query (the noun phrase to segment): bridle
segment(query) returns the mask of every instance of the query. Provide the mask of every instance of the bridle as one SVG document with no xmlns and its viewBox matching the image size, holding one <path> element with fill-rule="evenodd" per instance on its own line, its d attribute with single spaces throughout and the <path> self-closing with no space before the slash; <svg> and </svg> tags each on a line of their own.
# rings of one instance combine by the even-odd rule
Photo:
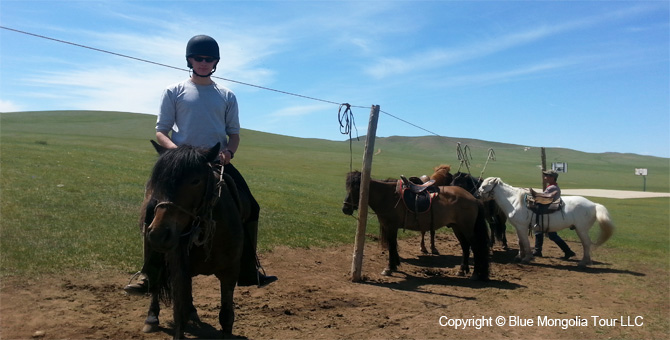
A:
<svg viewBox="0 0 670 340">
<path fill-rule="evenodd" d="M 352 208 L 352 210 L 357 210 L 358 208 L 358 204 L 354 204 L 349 202 L 346 199 L 343 201 L 343 205 L 348 206 Z"/>
<path fill-rule="evenodd" d="M 496 179 L 493 184 L 490 190 L 489 190 L 485 193 L 488 198 L 489 196 L 489 198 L 493 196 L 493 191 L 495 188 L 499 183 Z"/>
<path fill-rule="evenodd" d="M 213 226 L 214 222 L 212 218 L 212 211 L 218 200 L 221 196 L 222 187 L 225 185 L 225 181 L 223 177 L 223 165 L 219 164 L 207 163 L 212 171 L 219 174 L 219 182 L 212 186 L 212 176 L 208 174 L 205 194 L 204 192 L 202 202 L 199 207 L 193 209 L 192 211 L 185 208 L 174 202 L 168 200 L 157 203 L 154 209 L 154 217 L 159 207 L 170 208 L 174 208 L 179 212 L 188 216 L 192 219 L 191 226 L 188 231 L 180 235 L 181 238 L 198 232 L 202 223 Z"/>
</svg>

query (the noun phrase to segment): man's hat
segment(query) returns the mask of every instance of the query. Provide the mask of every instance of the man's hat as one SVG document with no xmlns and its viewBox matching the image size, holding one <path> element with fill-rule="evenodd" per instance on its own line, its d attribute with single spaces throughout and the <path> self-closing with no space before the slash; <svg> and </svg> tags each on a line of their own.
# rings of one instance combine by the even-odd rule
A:
<svg viewBox="0 0 670 340">
<path fill-rule="evenodd" d="M 552 170 L 548 170 L 546 171 L 542 171 L 543 174 L 549 176 L 556 178 L 558 178 L 558 173 L 556 171 Z"/>
</svg>

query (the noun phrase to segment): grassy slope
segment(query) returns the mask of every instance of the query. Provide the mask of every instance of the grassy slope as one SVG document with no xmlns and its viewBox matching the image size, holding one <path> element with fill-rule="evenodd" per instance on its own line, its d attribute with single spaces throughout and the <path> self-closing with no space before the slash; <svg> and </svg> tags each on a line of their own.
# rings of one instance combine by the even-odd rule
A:
<svg viewBox="0 0 670 340">
<path fill-rule="evenodd" d="M 67 268 L 89 268 L 109 267 L 130 271 L 138 270 L 141 260 L 140 238 L 136 222 L 144 184 L 156 156 L 148 141 L 153 137 L 154 116 L 109 112 L 29 112 L 1 115 L 1 224 L 0 238 L 2 274 L 27 274 L 41 272 L 55 272 Z M 245 176 L 262 207 L 260 244 L 261 250 L 269 250 L 278 245 L 294 247 L 316 247 L 352 242 L 356 223 L 340 211 L 344 190 L 344 176 L 349 170 L 350 158 L 349 143 L 287 137 L 247 130 L 242 130 L 242 147 L 235 159 L 236 165 Z M 669 192 L 669 159 L 627 154 L 591 154 L 563 149 L 547 149 L 547 163 L 569 161 L 569 173 L 561 175 L 560 182 L 563 188 L 595 188 L 641 190 L 642 178 L 633 175 L 633 168 L 648 167 L 647 191 Z M 668 259 L 668 199 L 620 200 L 592 199 L 607 205 L 619 227 L 612 245 L 633 250 L 649 259 Z M 375 150 L 380 151 L 374 158 L 373 177 L 380 178 L 428 174 L 436 164 L 447 163 L 458 169 L 455 140 L 441 137 L 389 137 L 376 140 Z M 478 175 L 483 169 L 488 149 L 494 147 L 497 160 L 488 164 L 484 176 L 496 176 L 515 186 L 539 186 L 540 179 L 537 168 L 540 162 L 539 147 L 526 151 L 520 146 L 472 140 L 460 140 L 472 149 L 472 173 Z M 353 168 L 360 168 L 364 144 L 363 138 L 353 143 Z M 367 230 L 374 234 L 379 226 L 372 215 Z M 565 234 L 569 239 L 574 236 L 566 230 Z"/>
</svg>

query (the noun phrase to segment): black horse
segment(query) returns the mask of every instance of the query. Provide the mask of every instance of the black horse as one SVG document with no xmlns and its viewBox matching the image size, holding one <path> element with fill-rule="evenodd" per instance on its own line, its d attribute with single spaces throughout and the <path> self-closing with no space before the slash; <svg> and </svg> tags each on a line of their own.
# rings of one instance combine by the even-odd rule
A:
<svg viewBox="0 0 670 340">
<path fill-rule="evenodd" d="M 492 249 L 496 239 L 502 244 L 503 249 L 507 250 L 509 249 L 506 238 L 506 227 L 507 217 L 494 200 L 491 200 L 483 202 L 486 219 L 490 229 L 491 234 L 489 240 L 489 245 Z M 453 177 L 453 179 L 450 185 L 458 186 L 465 189 L 475 197 L 479 198 L 477 193 L 482 181 L 481 179 L 476 179 L 467 173 L 457 172 Z"/>
<path fill-rule="evenodd" d="M 175 149 L 166 149 L 152 141 L 155 148 L 160 155 L 153 169 L 147 184 L 140 222 L 143 230 L 147 261 L 159 261 L 159 273 L 150 273 L 150 291 L 152 299 L 145 325 L 144 333 L 158 330 L 159 300 L 173 305 L 174 321 L 174 338 L 183 338 L 188 321 L 200 322 L 192 300 L 192 275 L 214 275 L 219 279 L 221 296 L 219 318 L 224 337 L 231 337 L 234 320 L 233 294 L 240 272 L 240 260 L 243 249 L 243 227 L 239 199 L 235 185 L 230 177 L 216 172 L 216 167 L 212 164 L 218 156 L 219 144 L 210 149 L 199 149 L 185 145 Z"/>
</svg>

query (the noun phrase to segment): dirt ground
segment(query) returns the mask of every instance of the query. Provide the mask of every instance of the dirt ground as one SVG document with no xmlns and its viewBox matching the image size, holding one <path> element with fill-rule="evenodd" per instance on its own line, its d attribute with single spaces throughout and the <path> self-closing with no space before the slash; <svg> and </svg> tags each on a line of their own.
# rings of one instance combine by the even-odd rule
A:
<svg viewBox="0 0 670 340">
<path fill-rule="evenodd" d="M 545 258 L 537 258 L 532 265 L 518 265 L 512 260 L 517 251 L 496 249 L 492 257 L 491 282 L 474 282 L 456 275 L 459 248 L 452 234 L 438 234 L 437 245 L 443 255 L 419 256 L 419 236 L 400 241 L 401 271 L 388 278 L 380 275 L 387 257 L 374 240 L 367 239 L 363 265 L 364 283 L 352 283 L 349 276 L 353 245 L 326 249 L 279 249 L 262 255 L 262 262 L 269 274 L 280 276 L 279 281 L 265 288 L 237 288 L 236 293 L 236 320 L 233 333 L 242 338 L 257 339 L 423 339 L 453 338 L 482 339 L 530 338 L 557 339 L 668 338 L 670 307 L 668 268 L 651 268 L 639 263 L 633 268 L 597 260 L 612 257 L 614 251 L 604 246 L 594 252 L 595 265 L 585 270 L 577 270 L 577 262 L 581 256 L 581 245 L 572 242 L 568 244 L 579 254 L 577 259 L 566 261 L 559 258 L 562 254 L 551 242 L 545 247 Z M 121 288 L 128 282 L 129 274 L 116 272 L 85 272 L 41 277 L 34 280 L 3 278 L 0 293 L 0 339 L 165 339 L 171 337 L 171 310 L 163 309 L 160 332 L 150 334 L 140 333 L 149 303 L 149 297 L 125 296 Z M 219 306 L 218 285 L 214 277 L 196 277 L 194 281 L 194 299 L 203 323 L 189 327 L 187 338 L 207 339 L 220 337 L 217 315 Z M 517 250 L 515 238 L 510 245 Z"/>
</svg>

